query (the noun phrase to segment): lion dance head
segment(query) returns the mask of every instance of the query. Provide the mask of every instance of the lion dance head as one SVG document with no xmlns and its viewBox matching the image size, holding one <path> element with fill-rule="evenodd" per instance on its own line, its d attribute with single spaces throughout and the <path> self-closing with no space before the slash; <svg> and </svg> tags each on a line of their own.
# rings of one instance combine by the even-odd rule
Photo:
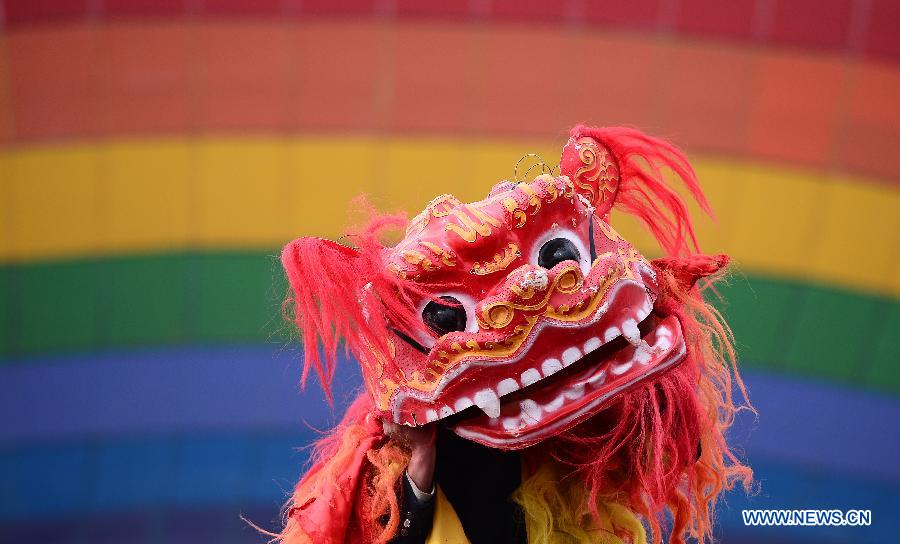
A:
<svg viewBox="0 0 900 544">
<path fill-rule="evenodd" d="M 694 171 L 676 147 L 632 129 L 576 126 L 563 150 L 557 175 L 542 173 L 529 181 L 496 183 L 485 199 L 467 204 L 450 195 L 439 196 L 408 223 L 396 216 L 382 216 L 347 237 L 353 246 L 305 236 L 286 245 L 281 257 L 292 289 L 284 308 L 301 333 L 305 346 L 304 383 L 310 372 L 317 373 L 327 392 L 334 376 L 336 353 L 340 343 L 360 362 L 366 390 L 349 409 L 340 426 L 316 445 L 313 465 L 297 485 L 280 538 L 285 542 L 386 542 L 396 532 L 399 520 L 396 489 L 409 455 L 403 446 L 384 434 L 381 420 L 409 426 L 444 425 L 462 438 L 493 448 L 522 451 L 527 473 L 515 497 L 527 518 L 530 542 L 555 542 L 554 535 L 565 534 L 573 541 L 645 542 L 648 531 L 653 542 L 709 539 L 716 497 L 739 481 L 749 486 L 752 473 L 729 450 L 722 433 L 731 425 L 736 409 L 731 392 L 744 390 L 736 371 L 729 329 L 702 295 L 728 263 L 727 255 L 700 255 L 684 201 L 668 182 L 676 178 L 705 211 L 710 212 Z M 614 207 L 641 220 L 658 242 L 663 256 L 650 261 L 612 228 L 610 214 Z M 405 227 L 405 236 L 392 246 L 381 243 L 383 231 Z"/>
</svg>

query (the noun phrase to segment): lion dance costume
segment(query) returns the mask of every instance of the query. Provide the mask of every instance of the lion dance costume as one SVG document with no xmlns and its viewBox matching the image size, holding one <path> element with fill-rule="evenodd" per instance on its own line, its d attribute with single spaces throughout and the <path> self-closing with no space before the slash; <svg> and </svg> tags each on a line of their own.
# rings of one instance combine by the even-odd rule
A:
<svg viewBox="0 0 900 544">
<path fill-rule="evenodd" d="M 532 543 L 581 542 L 635 543 L 710 539 L 717 496 L 737 483 L 751 484 L 752 472 L 733 455 L 723 437 L 736 412 L 732 389 L 744 390 L 736 371 L 729 328 L 701 295 L 729 262 L 727 255 L 700 255 L 684 201 L 668 182 L 676 179 L 708 214 L 709 209 L 694 172 L 683 155 L 671 145 L 633 129 L 576 127 L 563 150 L 557 176 L 544 173 L 527 182 L 498 182 L 483 201 L 464 203 L 450 195 L 439 196 L 408 223 L 398 216 L 380 216 L 347 237 L 353 247 L 318 238 L 298 238 L 284 247 L 282 259 L 292 291 L 284 307 L 306 343 L 303 381 L 314 371 L 328 392 L 340 343 L 360 362 L 366 389 L 351 405 L 340 424 L 315 446 L 312 466 L 295 488 L 279 540 L 285 544 L 389 542 L 403 530 L 402 480 L 410 455 L 408 446 L 383 431 L 382 420 L 409 426 L 437 425 L 463 442 L 501 452 L 515 452 L 521 461 L 521 477 L 511 495 Z M 648 261 L 609 224 L 613 207 L 638 218 L 657 240 L 664 257 Z M 394 246 L 383 245 L 384 231 L 405 227 L 405 236 Z M 452 518 L 453 508 L 439 491 L 439 516 Z M 453 530 L 436 519 L 433 532 Z"/>
</svg>

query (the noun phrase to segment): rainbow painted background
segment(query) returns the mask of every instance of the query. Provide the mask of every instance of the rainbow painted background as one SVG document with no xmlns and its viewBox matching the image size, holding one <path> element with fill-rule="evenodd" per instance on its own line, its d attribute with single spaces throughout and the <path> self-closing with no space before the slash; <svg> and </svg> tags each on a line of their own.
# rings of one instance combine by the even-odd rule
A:
<svg viewBox="0 0 900 544">
<path fill-rule="evenodd" d="M 900 529 L 900 3 L 892 0 L 598 0 L 428 2 L 408 0 L 4 0 L 0 41 L 0 541 L 14 543 L 264 543 L 239 515 L 271 529 L 278 526 L 279 509 L 307 457 L 302 447 L 336 419 L 315 387 L 298 392 L 299 357 L 279 317 L 284 287 L 276 256 L 279 246 L 296 235 L 340 236 L 350 198 L 364 192 L 382 209 L 418 211 L 434 196 L 449 191 L 464 199 L 478 199 L 528 151 L 555 162 L 571 124 L 630 124 L 673 140 L 689 152 L 717 214 L 717 222 L 697 218 L 704 250 L 731 253 L 736 263 L 722 306 L 737 336 L 740 363 L 760 417 L 743 414 L 731 437 L 757 472 L 761 491 L 750 497 L 734 492 L 720 508 L 718 534 L 724 543 L 895 543 Z M 742 526 L 741 508 L 871 508 L 872 527 L 762 529 Z M 337 412 L 359 383 L 352 362 L 344 362 Z M 624 234 L 649 251 L 649 238 L 625 218 L 613 218 Z"/>
</svg>

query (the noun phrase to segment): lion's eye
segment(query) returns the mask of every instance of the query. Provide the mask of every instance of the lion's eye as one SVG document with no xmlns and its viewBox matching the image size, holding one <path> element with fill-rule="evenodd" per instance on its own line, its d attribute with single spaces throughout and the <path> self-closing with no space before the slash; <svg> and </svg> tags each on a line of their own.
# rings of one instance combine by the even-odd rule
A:
<svg viewBox="0 0 900 544">
<path fill-rule="evenodd" d="M 422 316 L 424 323 L 434 330 L 437 334 L 442 335 L 455 331 L 464 331 L 466 328 L 466 311 L 462 304 L 455 297 L 449 296 L 442 296 L 438 299 L 448 302 L 450 304 L 445 304 L 432 300 L 425 306 L 422 312 Z"/>
<path fill-rule="evenodd" d="M 544 243 L 541 247 L 538 254 L 538 265 L 546 269 L 550 269 L 564 261 L 572 261 L 579 262 L 580 258 L 580 253 L 573 242 L 565 238 L 554 238 Z"/>
</svg>

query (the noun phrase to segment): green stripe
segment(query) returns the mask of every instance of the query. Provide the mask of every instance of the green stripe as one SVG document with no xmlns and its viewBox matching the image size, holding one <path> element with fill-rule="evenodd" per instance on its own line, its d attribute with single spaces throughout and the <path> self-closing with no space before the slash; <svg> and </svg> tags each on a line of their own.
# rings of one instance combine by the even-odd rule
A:
<svg viewBox="0 0 900 544">
<path fill-rule="evenodd" d="M 0 359 L 9 362 L 43 354 L 184 343 L 259 342 L 285 342 L 289 331 L 280 318 L 280 302 L 286 290 L 274 252 L 202 252 L 7 266 L 0 270 L 5 289 L 0 294 L 0 304 L 5 310 L 0 317 Z M 825 287 L 765 278 L 736 276 L 718 289 L 726 302 L 720 306 L 734 332 L 742 365 L 900 393 L 900 338 L 891 331 L 900 330 L 900 301 Z"/>
<path fill-rule="evenodd" d="M 127 257 L 69 262 L 16 265 L 1 269 L 6 286 L 0 352 L 5 360 L 49 353 L 193 342 L 264 342 L 274 335 L 282 342 L 286 328 L 280 318 L 280 300 L 284 294 L 278 262 L 273 255 L 259 252 L 227 252 Z"/>
<path fill-rule="evenodd" d="M 900 371 L 896 363 L 900 357 L 900 340 L 894 332 L 900 327 L 900 304 L 897 300 L 830 288 L 759 277 L 744 278 L 739 276 L 718 288 L 726 302 L 719 305 L 733 330 L 741 363 L 758 368 L 820 378 L 900 393 Z"/>
</svg>

